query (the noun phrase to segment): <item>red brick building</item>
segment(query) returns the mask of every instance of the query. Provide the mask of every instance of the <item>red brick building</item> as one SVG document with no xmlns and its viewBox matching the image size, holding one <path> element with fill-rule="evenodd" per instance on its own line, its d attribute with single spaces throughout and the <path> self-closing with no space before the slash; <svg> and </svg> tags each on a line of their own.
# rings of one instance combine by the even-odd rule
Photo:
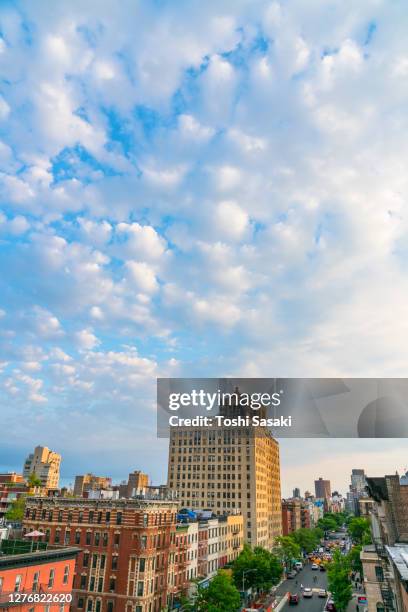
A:
<svg viewBox="0 0 408 612">
<path fill-rule="evenodd" d="M 51 612 L 69 612 L 75 568 L 75 560 L 79 550 L 74 547 L 49 547 L 45 550 L 37 550 L 21 553 L 18 546 L 19 542 L 9 541 L 5 544 L 12 544 L 9 550 L 5 550 L 3 541 L 3 553 L 0 557 L 0 609 L 12 607 L 22 612 L 37 612 L 47 610 Z M 58 594 L 59 601 L 52 603 L 52 596 Z M 31 543 L 23 542 L 26 550 L 30 548 Z M 30 600 L 26 604 L 24 597 Z"/>
<path fill-rule="evenodd" d="M 158 612 L 172 600 L 176 587 L 174 574 L 178 564 L 176 560 L 176 521 L 177 503 L 172 501 L 128 499 L 112 500 L 92 500 L 80 498 L 27 498 L 24 530 L 38 529 L 46 533 L 46 540 L 52 543 L 78 546 L 81 550 L 77 562 L 73 590 L 74 596 L 73 609 L 85 612 Z"/>
</svg>

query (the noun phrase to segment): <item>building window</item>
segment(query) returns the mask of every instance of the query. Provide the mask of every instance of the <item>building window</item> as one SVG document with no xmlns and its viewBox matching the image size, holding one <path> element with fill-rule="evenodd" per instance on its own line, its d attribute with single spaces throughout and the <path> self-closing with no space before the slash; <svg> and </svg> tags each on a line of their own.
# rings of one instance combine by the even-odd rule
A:
<svg viewBox="0 0 408 612">
<path fill-rule="evenodd" d="M 94 519 L 94 513 L 93 511 L 89 511 L 89 523 L 92 523 Z M 88 604 L 89 606 L 89 602 L 88 600 Z"/>
<path fill-rule="evenodd" d="M 38 591 L 39 581 L 39 572 L 35 572 L 33 578 L 32 592 L 36 592 Z"/>
<path fill-rule="evenodd" d="M 89 588 L 90 591 L 94 591 L 95 589 L 95 578 L 93 575 L 90 579 L 90 583 Z"/>
<path fill-rule="evenodd" d="M 92 599 L 88 599 L 87 606 L 87 612 L 92 612 L 93 608 L 93 601 Z"/>
<path fill-rule="evenodd" d="M 109 584 L 109 590 L 113 592 L 115 591 L 116 585 L 116 580 L 115 578 L 111 578 Z"/>
<path fill-rule="evenodd" d="M 106 522 L 109 523 L 110 521 L 110 515 L 111 515 L 110 511 L 107 511 L 106 514 Z M 110 603 L 112 602 L 107 602 Z"/>
<path fill-rule="evenodd" d="M 104 547 L 106 547 L 108 544 L 108 534 L 109 533 L 105 532 L 103 534 L 103 540 L 102 542 Z"/>
<path fill-rule="evenodd" d="M 86 544 L 89 545 L 91 544 L 91 533 L 89 530 L 86 534 Z"/>
<path fill-rule="evenodd" d="M 80 589 L 83 590 L 87 589 L 86 588 L 86 579 L 87 579 L 86 575 L 81 575 L 80 585 Z"/>
<path fill-rule="evenodd" d="M 17 575 L 15 579 L 15 580 L 14 592 L 19 592 L 21 587 L 22 579 L 22 575 Z"/>
<path fill-rule="evenodd" d="M 83 567 L 88 567 L 89 561 L 89 553 L 84 553 L 83 556 Z"/>
<path fill-rule="evenodd" d="M 122 512 L 117 512 L 116 519 L 116 523 L 117 525 L 121 525 L 122 523 Z"/>
<path fill-rule="evenodd" d="M 107 604 L 107 612 L 113 612 L 114 606 L 113 601 L 108 601 Z"/>
<path fill-rule="evenodd" d="M 92 557 L 92 567 L 94 570 L 97 566 L 97 562 L 98 558 L 97 554 L 94 554 Z"/>
<path fill-rule="evenodd" d="M 139 571 L 143 573 L 145 570 L 145 561 L 147 561 L 143 558 L 140 558 L 139 563 Z"/>
<path fill-rule="evenodd" d="M 114 544 L 118 546 L 120 542 L 120 535 L 119 533 L 115 533 L 114 536 Z"/>
<path fill-rule="evenodd" d="M 95 612 L 100 612 L 101 608 L 101 600 L 99 599 L 96 600 Z"/>
<path fill-rule="evenodd" d="M 103 577 L 100 577 L 98 581 L 98 592 L 103 592 Z"/>
<path fill-rule="evenodd" d="M 104 569 L 105 567 L 105 563 L 106 555 L 101 555 L 100 560 L 100 569 Z"/>
<path fill-rule="evenodd" d="M 137 585 L 137 596 L 143 596 L 144 584 L 142 581 L 139 581 Z"/>
<path fill-rule="evenodd" d="M 68 584 L 69 574 L 69 566 L 65 566 L 64 569 L 63 584 Z"/>
<path fill-rule="evenodd" d="M 83 521 L 83 511 L 80 511 L 78 515 L 78 523 L 82 523 Z"/>
<path fill-rule="evenodd" d="M 384 580 L 384 575 L 383 568 L 380 566 L 375 566 L 375 571 L 376 577 L 378 582 L 383 582 Z"/>
<path fill-rule="evenodd" d="M 78 597 L 78 601 L 77 605 L 78 609 L 83 609 L 84 605 L 84 600 L 81 596 L 79 599 Z"/>
<path fill-rule="evenodd" d="M 117 557 L 116 555 L 112 557 L 112 570 L 116 570 L 118 566 L 118 555 Z"/>
<path fill-rule="evenodd" d="M 95 532 L 94 537 L 94 544 L 95 546 L 99 546 L 100 542 L 100 534 L 99 532 Z"/>
<path fill-rule="evenodd" d="M 63 513 L 61 509 L 58 513 L 58 522 L 62 522 L 63 518 Z"/>
<path fill-rule="evenodd" d="M 49 574 L 48 587 L 48 588 L 52 588 L 54 585 L 55 574 L 55 570 L 53 569 L 51 569 Z"/>
<path fill-rule="evenodd" d="M 75 544 L 80 544 L 81 534 L 81 532 L 80 531 L 76 531 L 75 534 Z"/>
</svg>

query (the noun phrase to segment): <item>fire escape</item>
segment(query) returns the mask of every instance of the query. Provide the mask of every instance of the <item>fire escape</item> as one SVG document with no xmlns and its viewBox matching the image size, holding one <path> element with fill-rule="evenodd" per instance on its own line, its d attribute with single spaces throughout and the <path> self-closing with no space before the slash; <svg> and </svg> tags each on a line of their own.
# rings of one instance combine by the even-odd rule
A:
<svg viewBox="0 0 408 612">
<path fill-rule="evenodd" d="M 377 578 L 379 582 L 381 594 L 385 610 L 392 611 L 396 609 L 393 591 L 391 583 L 392 575 L 387 552 L 385 546 L 379 541 L 375 541 L 375 549 L 381 564 L 381 571 L 377 573 Z"/>
</svg>

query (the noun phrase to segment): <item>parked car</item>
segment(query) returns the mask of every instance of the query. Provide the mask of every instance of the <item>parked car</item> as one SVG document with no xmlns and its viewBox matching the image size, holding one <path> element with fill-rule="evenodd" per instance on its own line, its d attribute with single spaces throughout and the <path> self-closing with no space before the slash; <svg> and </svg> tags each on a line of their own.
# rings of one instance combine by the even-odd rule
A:
<svg viewBox="0 0 408 612">
<path fill-rule="evenodd" d="M 333 600 L 328 600 L 327 604 L 326 605 L 325 610 L 328 612 L 336 612 L 336 609 Z"/>
<path fill-rule="evenodd" d="M 321 589 L 318 590 L 318 597 L 324 598 L 327 597 L 327 593 L 326 589 L 321 588 Z"/>
<path fill-rule="evenodd" d="M 302 562 L 298 561 L 295 563 L 295 567 L 299 572 L 303 567 L 303 566 Z"/>
<path fill-rule="evenodd" d="M 365 595 L 360 595 L 357 597 L 357 601 L 358 605 L 365 606 L 369 605 L 368 604 L 367 600 L 367 596 Z"/>
<path fill-rule="evenodd" d="M 313 592 L 312 588 L 308 587 L 305 587 L 303 591 L 303 596 L 306 598 L 311 598 L 313 596 Z"/>
<path fill-rule="evenodd" d="M 299 595 L 296 593 L 294 593 L 289 595 L 289 604 L 292 605 L 297 605 L 299 602 Z"/>
<path fill-rule="evenodd" d="M 288 579 L 292 579 L 296 577 L 297 576 L 297 572 L 293 570 L 289 572 L 288 571 L 287 577 Z"/>
<path fill-rule="evenodd" d="M 319 570 L 322 572 L 326 572 L 326 568 L 322 563 L 319 567 Z"/>
<path fill-rule="evenodd" d="M 311 567 L 312 570 L 317 570 L 319 569 L 319 565 L 317 563 L 313 563 Z"/>
</svg>

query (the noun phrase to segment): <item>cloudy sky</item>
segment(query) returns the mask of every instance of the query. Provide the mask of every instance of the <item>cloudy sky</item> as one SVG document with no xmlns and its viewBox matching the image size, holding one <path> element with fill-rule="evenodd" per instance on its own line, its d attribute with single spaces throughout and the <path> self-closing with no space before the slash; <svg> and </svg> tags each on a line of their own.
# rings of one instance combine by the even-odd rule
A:
<svg viewBox="0 0 408 612">
<path fill-rule="evenodd" d="M 136 467 L 148 470 L 157 482 L 164 479 L 167 444 L 155 435 L 155 380 L 156 376 L 405 376 L 408 336 L 407 297 L 408 91 L 408 11 L 404 0 L 222 0 L 135 0 L 2 1 L 0 9 L 0 408 L 1 420 L 0 469 L 20 469 L 25 455 L 38 442 L 63 453 L 63 478 L 91 469 L 120 478 Z M 405 468 L 406 443 L 321 442 L 282 443 L 285 486 L 300 485 L 321 474 L 344 486 L 350 467 Z M 315 473 L 330 454 L 330 474 Z"/>
</svg>

